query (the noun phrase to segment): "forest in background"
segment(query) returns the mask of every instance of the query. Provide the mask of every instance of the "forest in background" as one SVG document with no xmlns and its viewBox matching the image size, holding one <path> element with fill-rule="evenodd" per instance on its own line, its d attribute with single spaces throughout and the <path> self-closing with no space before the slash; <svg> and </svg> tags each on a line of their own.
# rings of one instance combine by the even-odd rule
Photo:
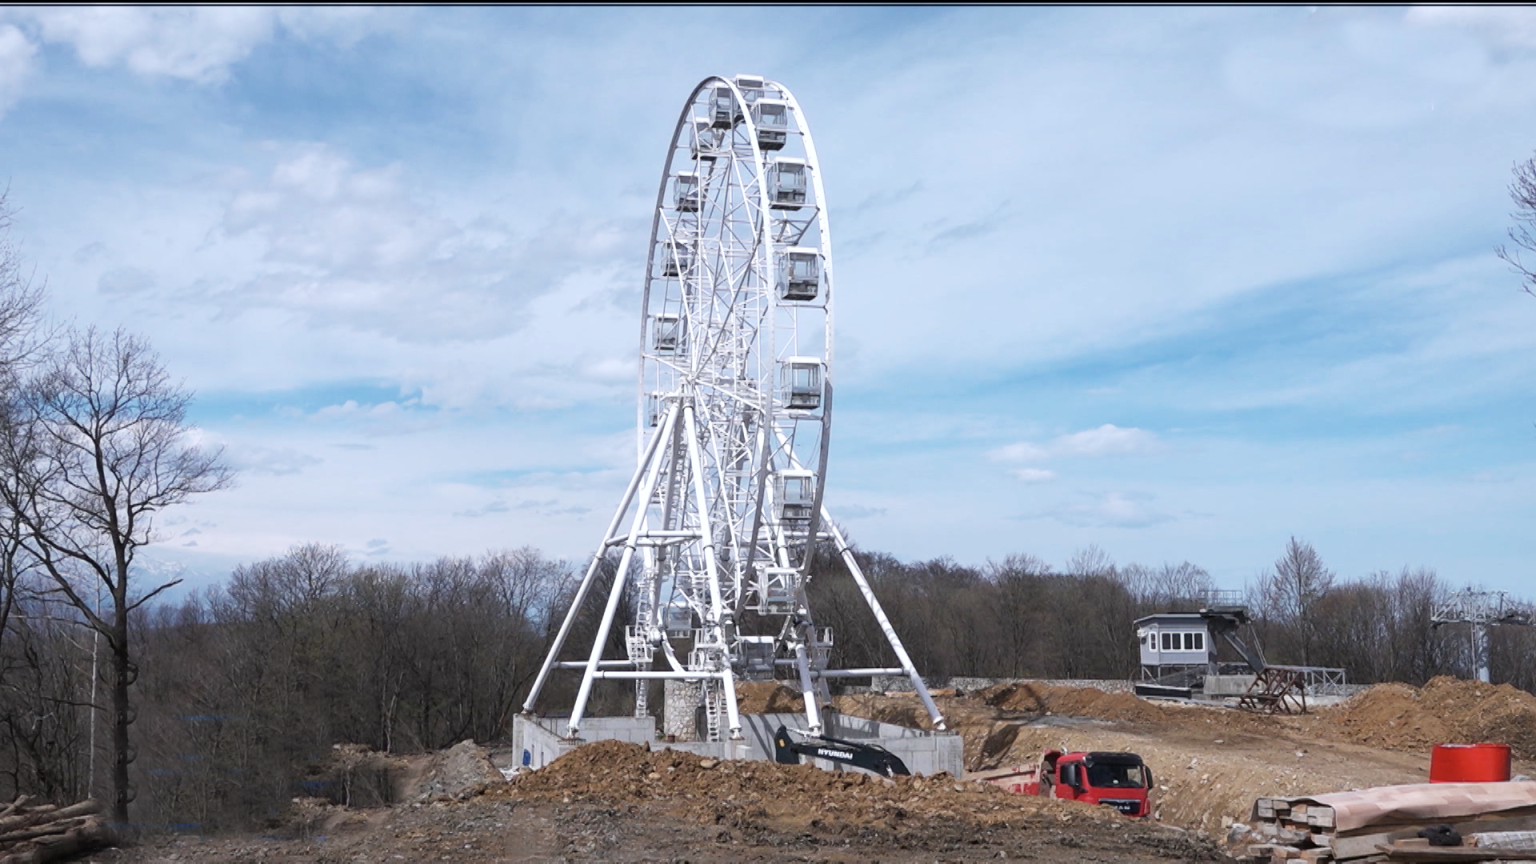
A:
<svg viewBox="0 0 1536 864">
<path fill-rule="evenodd" d="M 316 792 L 325 757 L 341 741 L 397 754 L 439 749 L 469 738 L 485 743 L 505 740 L 578 581 L 573 566 L 529 548 L 411 565 L 351 563 L 339 547 L 310 545 L 237 569 L 226 582 L 172 603 L 149 603 L 135 610 L 131 774 L 136 823 L 200 826 L 199 830 L 258 826 L 295 796 Z M 1208 573 L 1194 564 L 1119 566 L 1092 547 L 1058 570 L 1026 555 L 971 568 L 946 559 L 906 563 L 881 552 L 858 552 L 859 561 L 921 673 L 935 682 L 954 676 L 1131 679 L 1139 672 L 1134 620 L 1150 613 L 1196 611 L 1213 586 Z M 1438 674 L 1470 675 L 1469 639 L 1466 625 L 1432 626 L 1432 611 L 1454 590 L 1431 570 L 1406 568 L 1350 581 L 1336 579 L 1308 544 L 1292 539 L 1275 565 L 1246 591 L 1256 638 L 1270 663 L 1344 667 L 1351 683 L 1424 682 Z M 0 799 L 23 792 L 65 802 L 104 792 L 112 751 L 100 706 L 109 681 L 100 641 L 47 582 L 22 578 L 0 639 Z M 828 551 L 816 557 L 809 592 L 817 623 L 835 631 L 834 665 L 849 668 L 893 665 L 894 659 L 842 560 Z M 1536 628 L 1500 627 L 1493 630 L 1493 678 L 1536 693 Z M 628 712 L 634 701 L 627 682 L 599 682 L 590 713 Z M 568 709 L 577 675 L 557 672 L 540 703 L 548 710 Z M 579 618 L 572 647 L 595 634 L 596 617 Z M 614 627 L 607 656 L 623 656 L 622 627 Z"/>
</svg>

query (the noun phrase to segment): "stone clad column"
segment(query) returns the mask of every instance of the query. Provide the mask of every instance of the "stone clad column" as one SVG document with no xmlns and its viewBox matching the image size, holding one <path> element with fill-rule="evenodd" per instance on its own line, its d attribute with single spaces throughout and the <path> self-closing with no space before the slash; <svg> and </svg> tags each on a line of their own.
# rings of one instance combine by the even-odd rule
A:
<svg viewBox="0 0 1536 864">
<path fill-rule="evenodd" d="M 693 741 L 698 739 L 698 731 L 696 725 L 696 712 L 701 703 L 702 695 L 702 687 L 700 681 L 664 680 L 664 700 L 662 724 L 663 734 L 673 736 L 679 741 Z"/>
</svg>

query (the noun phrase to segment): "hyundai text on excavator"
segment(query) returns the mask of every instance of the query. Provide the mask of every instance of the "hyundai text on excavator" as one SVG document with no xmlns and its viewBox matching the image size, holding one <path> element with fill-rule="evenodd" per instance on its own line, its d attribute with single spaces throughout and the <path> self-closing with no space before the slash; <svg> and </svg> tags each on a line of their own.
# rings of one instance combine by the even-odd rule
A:
<svg viewBox="0 0 1536 864">
<path fill-rule="evenodd" d="M 775 761 L 782 764 L 799 764 L 802 756 L 821 759 L 857 768 L 885 777 L 911 774 L 906 765 L 899 757 L 882 747 L 823 736 L 814 736 L 801 732 L 804 737 L 798 742 L 791 736 L 786 726 L 781 725 L 774 735 Z"/>
</svg>

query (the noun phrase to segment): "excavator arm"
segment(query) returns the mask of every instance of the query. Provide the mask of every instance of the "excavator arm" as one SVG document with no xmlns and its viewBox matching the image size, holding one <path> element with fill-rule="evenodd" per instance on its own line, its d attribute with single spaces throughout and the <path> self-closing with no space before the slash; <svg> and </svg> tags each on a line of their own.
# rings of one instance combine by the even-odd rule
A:
<svg viewBox="0 0 1536 864">
<path fill-rule="evenodd" d="M 879 745 L 863 744 L 822 736 L 806 736 L 800 741 L 793 740 L 786 726 L 781 725 L 774 735 L 775 761 L 782 764 L 800 764 L 802 756 L 822 759 L 859 768 L 886 777 L 911 774 L 902 759 Z"/>
</svg>

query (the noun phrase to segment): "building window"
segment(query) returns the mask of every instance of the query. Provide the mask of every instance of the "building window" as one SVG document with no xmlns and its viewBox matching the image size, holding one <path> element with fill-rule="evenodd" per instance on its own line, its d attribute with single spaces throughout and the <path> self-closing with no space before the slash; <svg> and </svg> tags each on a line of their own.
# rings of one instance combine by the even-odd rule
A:
<svg viewBox="0 0 1536 864">
<path fill-rule="evenodd" d="M 1173 641 L 1174 634 L 1165 632 L 1161 634 L 1162 650 L 1166 651 L 1170 650 L 1174 650 Z"/>
</svg>

